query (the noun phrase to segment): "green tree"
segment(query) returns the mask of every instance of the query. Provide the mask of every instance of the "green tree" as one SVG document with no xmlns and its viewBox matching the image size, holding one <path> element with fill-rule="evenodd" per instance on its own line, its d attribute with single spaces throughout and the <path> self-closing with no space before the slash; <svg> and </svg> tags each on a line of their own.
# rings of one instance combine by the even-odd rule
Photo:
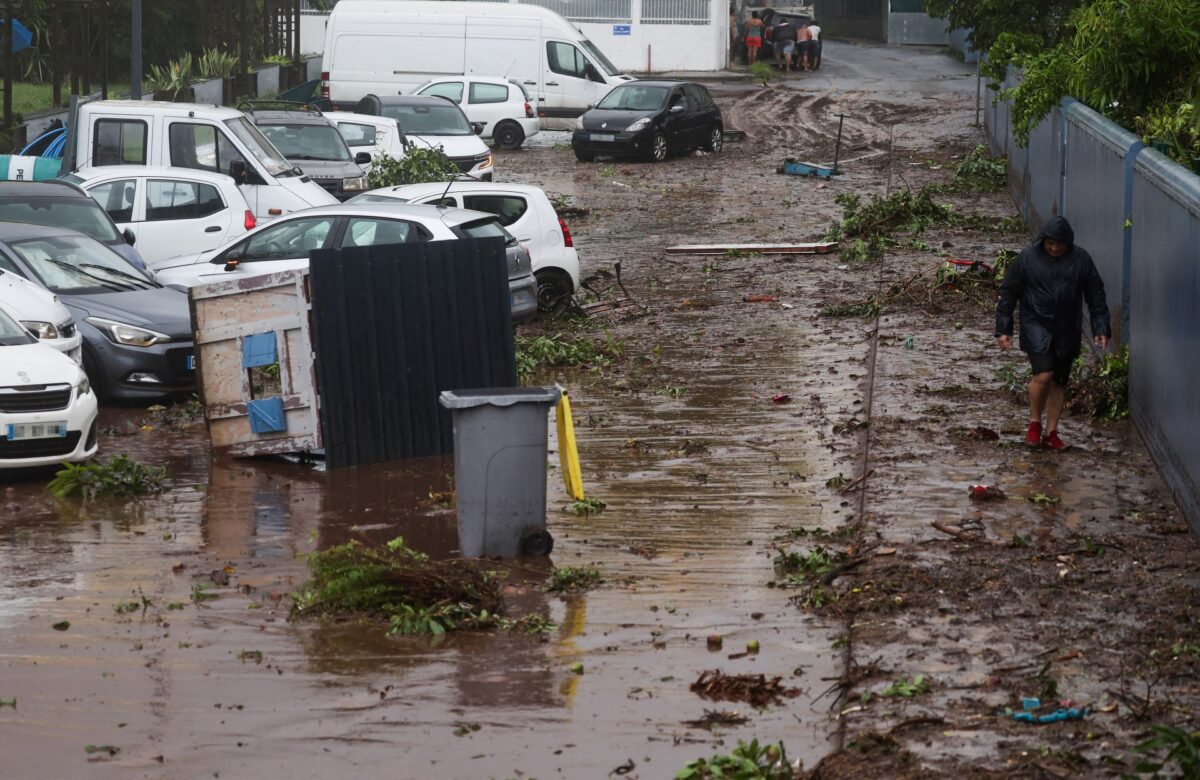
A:
<svg viewBox="0 0 1200 780">
<path fill-rule="evenodd" d="M 1071 11 L 1081 5 L 1084 0 L 925 0 L 926 11 L 932 16 L 946 20 L 951 29 L 969 29 L 968 40 L 976 51 L 990 50 L 1001 34 L 1007 32 L 1035 35 L 1045 46 L 1055 45 L 1064 32 Z"/>
</svg>

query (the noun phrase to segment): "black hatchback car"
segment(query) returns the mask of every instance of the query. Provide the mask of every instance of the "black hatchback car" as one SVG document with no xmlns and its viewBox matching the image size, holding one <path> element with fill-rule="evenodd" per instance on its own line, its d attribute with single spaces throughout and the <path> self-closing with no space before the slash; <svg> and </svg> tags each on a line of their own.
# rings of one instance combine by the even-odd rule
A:
<svg viewBox="0 0 1200 780">
<path fill-rule="evenodd" d="M 663 161 L 672 152 L 701 149 L 716 153 L 722 149 L 724 136 L 722 115 L 706 88 L 696 83 L 667 81 L 634 81 L 616 87 L 597 104 L 580 117 L 572 137 L 572 145 L 578 160 L 588 162 L 601 155 L 638 157 L 653 162 Z"/>
</svg>

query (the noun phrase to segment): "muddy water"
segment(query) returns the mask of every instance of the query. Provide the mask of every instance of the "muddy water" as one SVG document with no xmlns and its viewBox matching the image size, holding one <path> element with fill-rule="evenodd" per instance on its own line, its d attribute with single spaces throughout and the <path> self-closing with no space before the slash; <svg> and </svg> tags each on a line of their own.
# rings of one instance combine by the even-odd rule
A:
<svg viewBox="0 0 1200 780">
<path fill-rule="evenodd" d="M 331 775 L 420 777 L 601 776 L 632 759 L 632 777 L 670 777 L 689 759 L 728 749 L 740 738 L 780 739 L 809 765 L 829 749 L 829 698 L 818 699 L 842 668 L 832 642 L 841 626 L 808 617 L 787 602 L 789 593 L 769 588 L 774 542 L 795 527 L 834 529 L 855 510 L 825 480 L 853 472 L 858 441 L 825 432 L 860 416 L 869 335 L 863 327 L 816 320 L 821 303 L 848 285 L 836 258 L 709 258 L 664 256 L 670 243 L 814 238 L 837 212 L 833 193 L 881 187 L 893 124 L 936 109 L 939 78 L 965 90 L 965 69 L 945 57 L 911 52 L 905 78 L 897 78 L 889 50 L 847 46 L 845 57 L 827 57 L 822 74 L 768 95 L 742 84 L 718 90 L 728 118 L 749 136 L 717 156 L 679 158 L 660 166 L 626 164 L 580 166 L 549 134 L 528 151 L 500 156 L 506 175 L 572 196 L 593 214 L 572 223 L 587 274 L 622 263 L 626 284 L 639 305 L 614 316 L 609 328 L 626 353 L 611 369 L 542 376 L 572 390 L 588 494 L 608 502 L 603 514 L 581 518 L 567 512 L 557 470 L 550 470 L 550 528 L 557 541 L 553 564 L 599 566 L 607 584 L 585 596 L 557 597 L 542 592 L 547 561 L 517 561 L 508 598 L 514 613 L 541 612 L 557 625 L 546 638 L 466 633 L 442 638 L 387 638 L 378 625 L 289 622 L 287 597 L 305 578 L 302 554 L 353 539 L 381 541 L 400 535 L 434 556 L 455 554 L 454 512 L 431 504 L 430 493 L 448 490 L 452 463 L 439 459 L 333 471 L 296 463 L 210 458 L 203 430 L 143 430 L 143 414 L 129 409 L 105 412 L 103 450 L 168 466 L 176 481 L 165 495 L 135 502 L 52 500 L 34 478 L 8 484 L 0 517 L 0 700 L 17 699 L 17 707 L 0 707 L 0 743 L 5 777 L 310 777 Z M 802 694 L 768 711 L 701 700 L 687 688 L 702 670 L 778 675 Z M 772 173 L 782 155 L 830 156 L 835 111 L 856 108 L 847 133 L 848 147 L 866 158 L 833 184 L 797 181 Z M 710 709 L 739 709 L 751 722 L 713 734 L 683 725 Z M 750 638 L 761 642 L 760 654 L 732 659 Z M 709 652 L 705 637 L 723 634 L 724 651 Z M 776 303 L 743 303 L 749 294 L 773 294 Z M 932 105 L 910 106 L 918 93 Z"/>
</svg>

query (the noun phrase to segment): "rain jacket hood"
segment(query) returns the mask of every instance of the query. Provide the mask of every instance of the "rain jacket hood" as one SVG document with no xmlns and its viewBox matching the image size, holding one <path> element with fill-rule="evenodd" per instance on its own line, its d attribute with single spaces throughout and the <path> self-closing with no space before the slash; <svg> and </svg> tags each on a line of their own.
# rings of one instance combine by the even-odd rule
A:
<svg viewBox="0 0 1200 780">
<path fill-rule="evenodd" d="M 1043 239 L 1048 238 L 1052 240 L 1067 244 L 1069 248 L 1074 249 L 1074 233 L 1069 223 L 1064 217 L 1059 216 L 1055 216 L 1047 221 L 1038 237 L 1037 242 L 1040 245 Z"/>
</svg>

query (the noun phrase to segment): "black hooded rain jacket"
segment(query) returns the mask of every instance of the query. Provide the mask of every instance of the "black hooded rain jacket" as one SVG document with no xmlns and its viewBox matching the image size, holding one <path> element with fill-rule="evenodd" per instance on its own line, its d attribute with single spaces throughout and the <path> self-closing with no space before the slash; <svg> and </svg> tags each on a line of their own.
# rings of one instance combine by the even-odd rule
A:
<svg viewBox="0 0 1200 780">
<path fill-rule="evenodd" d="M 1023 250 L 1009 267 L 1000 291 L 996 315 L 996 336 L 1013 335 L 1014 309 L 1020 302 L 1020 348 L 1027 353 L 1050 354 L 1061 359 L 1073 358 L 1079 354 L 1082 334 L 1082 302 L 1086 300 L 1093 335 L 1111 336 L 1110 318 L 1102 280 L 1088 252 L 1074 244 L 1074 232 L 1065 218 L 1056 216 L 1048 221 L 1035 243 Z M 1044 237 L 1065 243 L 1069 246 L 1068 252 L 1060 258 L 1051 257 L 1043 248 Z"/>
</svg>

